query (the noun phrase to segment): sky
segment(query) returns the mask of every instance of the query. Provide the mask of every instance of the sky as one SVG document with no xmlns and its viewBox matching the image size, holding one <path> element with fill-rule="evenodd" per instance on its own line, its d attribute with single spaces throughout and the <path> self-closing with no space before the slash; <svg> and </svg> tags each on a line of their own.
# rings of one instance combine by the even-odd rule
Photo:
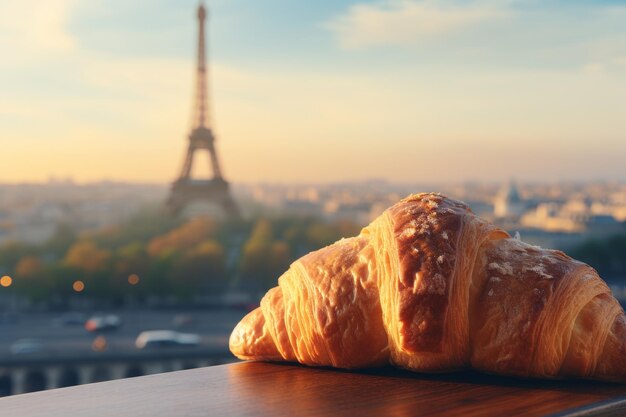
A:
<svg viewBox="0 0 626 417">
<path fill-rule="evenodd" d="M 544 0 L 315 0 L 217 0 L 206 2 L 210 10 L 209 28 L 211 120 L 225 177 L 234 182 L 325 182 L 379 179 L 403 182 L 541 180 L 626 180 L 626 1 Z M 27 2 L 0 0 L 0 183 L 46 181 L 51 178 L 72 178 L 79 183 L 104 180 L 162 183 L 174 180 L 181 168 L 191 121 L 196 41 L 195 0 L 31 0 Z M 197 176 L 208 175 L 208 159 L 200 154 L 195 165 Z"/>
</svg>

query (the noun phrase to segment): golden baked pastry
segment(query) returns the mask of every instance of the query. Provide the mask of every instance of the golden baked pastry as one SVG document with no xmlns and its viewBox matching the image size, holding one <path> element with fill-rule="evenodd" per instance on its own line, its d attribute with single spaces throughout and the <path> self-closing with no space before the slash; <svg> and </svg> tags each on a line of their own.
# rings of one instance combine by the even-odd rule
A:
<svg viewBox="0 0 626 417">
<path fill-rule="evenodd" d="M 594 269 L 557 251 L 538 248 L 511 237 L 504 231 L 473 214 L 466 204 L 438 194 L 417 194 L 401 200 L 362 230 L 359 236 L 342 240 L 296 260 L 263 298 L 260 307 L 248 314 L 235 328 L 230 338 L 230 349 L 238 358 L 271 361 L 295 361 L 308 365 L 354 369 L 389 364 L 415 371 L 441 372 L 470 368 L 494 374 L 544 378 L 574 377 L 626 382 L 626 316 L 607 286 Z"/>
</svg>

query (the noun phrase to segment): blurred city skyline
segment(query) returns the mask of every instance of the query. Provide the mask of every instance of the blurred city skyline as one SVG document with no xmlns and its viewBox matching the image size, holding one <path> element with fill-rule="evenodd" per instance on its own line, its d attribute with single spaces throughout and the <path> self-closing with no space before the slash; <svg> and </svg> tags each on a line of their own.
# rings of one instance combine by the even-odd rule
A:
<svg viewBox="0 0 626 417">
<path fill-rule="evenodd" d="M 626 1 L 571 1 L 529 2 L 384 0 L 380 1 L 253 2 L 219 0 L 206 2 L 212 12 L 209 24 L 211 107 L 218 149 L 228 179 L 237 182 L 330 182 L 379 178 L 403 182 L 433 182 L 470 180 L 503 182 L 512 177 L 525 181 L 548 180 L 624 180 L 626 148 L 626 26 Z M 104 180 L 167 183 L 177 177 L 190 125 L 195 52 L 195 0 L 154 2 L 50 0 L 26 2 L 0 2 L 0 48 L 5 58 L 0 68 L 0 138 L 3 167 L 0 182 L 42 182 L 51 177 L 70 177 L 81 183 Z"/>
</svg>

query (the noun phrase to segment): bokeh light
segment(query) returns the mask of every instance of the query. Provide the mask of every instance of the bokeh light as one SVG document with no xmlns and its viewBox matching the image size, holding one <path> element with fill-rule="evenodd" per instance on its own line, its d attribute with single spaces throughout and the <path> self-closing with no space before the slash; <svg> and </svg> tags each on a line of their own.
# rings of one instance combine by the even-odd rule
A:
<svg viewBox="0 0 626 417">
<path fill-rule="evenodd" d="M 80 280 L 76 280 L 78 281 L 74 281 L 72 287 L 75 292 L 81 292 L 84 290 L 85 286 L 84 282 Z"/>
<path fill-rule="evenodd" d="M 130 274 L 128 278 L 128 283 L 131 285 L 136 285 L 138 284 L 140 280 L 138 275 L 136 274 Z"/>
<path fill-rule="evenodd" d="M 107 339 L 103 336 L 101 335 L 96 337 L 92 343 L 92 349 L 95 351 L 102 351 L 106 350 L 107 346 Z"/>
<path fill-rule="evenodd" d="M 13 281 L 11 277 L 7 275 L 0 277 L 0 286 L 4 287 L 8 287 L 11 286 Z"/>
</svg>

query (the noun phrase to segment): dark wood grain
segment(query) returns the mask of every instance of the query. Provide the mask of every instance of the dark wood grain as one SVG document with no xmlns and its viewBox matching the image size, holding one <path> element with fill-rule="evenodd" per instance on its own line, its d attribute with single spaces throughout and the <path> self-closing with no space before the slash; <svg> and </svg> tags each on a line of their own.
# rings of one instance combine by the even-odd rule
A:
<svg viewBox="0 0 626 417">
<path fill-rule="evenodd" d="M 551 382 L 493 377 L 470 372 L 440 375 L 422 375 L 390 369 L 385 369 L 358 373 L 281 364 L 251 363 L 232 364 L 100 383 L 4 398 L 0 400 L 0 415 L 25 417 L 87 416 L 91 417 L 126 416 L 146 417 L 175 416 L 195 417 L 216 416 L 435 416 L 443 415 L 480 416 L 502 415 L 511 416 L 561 415 L 566 416 L 611 415 L 626 415 L 626 386 L 588 382 Z"/>
</svg>

